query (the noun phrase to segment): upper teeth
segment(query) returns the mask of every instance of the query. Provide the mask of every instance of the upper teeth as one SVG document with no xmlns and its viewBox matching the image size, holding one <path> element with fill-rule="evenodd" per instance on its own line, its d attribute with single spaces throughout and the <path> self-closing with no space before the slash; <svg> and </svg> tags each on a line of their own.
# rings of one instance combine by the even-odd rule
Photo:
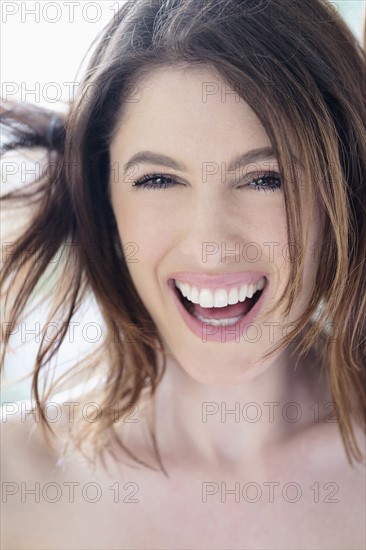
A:
<svg viewBox="0 0 366 550">
<path fill-rule="evenodd" d="M 185 282 L 175 281 L 175 285 L 188 300 L 203 307 L 209 308 L 212 307 L 225 307 L 228 305 L 233 305 L 239 302 L 243 302 L 247 298 L 251 298 L 255 292 L 264 288 L 265 284 L 265 277 L 263 277 L 255 284 L 244 284 L 238 288 L 232 288 L 229 290 L 222 288 L 218 289 L 214 292 L 207 288 L 200 289 Z"/>
</svg>

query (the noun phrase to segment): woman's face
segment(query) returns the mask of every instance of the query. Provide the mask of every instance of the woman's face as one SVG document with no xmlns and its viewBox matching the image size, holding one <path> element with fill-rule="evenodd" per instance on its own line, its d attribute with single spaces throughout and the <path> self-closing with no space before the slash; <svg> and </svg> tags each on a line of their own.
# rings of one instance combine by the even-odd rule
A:
<svg viewBox="0 0 366 550">
<path fill-rule="evenodd" d="M 230 385 L 255 377 L 268 368 L 279 354 L 265 361 L 261 359 L 291 328 L 289 324 L 303 311 L 309 297 L 317 267 L 313 251 L 319 241 L 320 224 L 317 210 L 303 207 L 304 223 L 310 214 L 315 216 L 311 226 L 310 240 L 305 252 L 305 268 L 302 292 L 288 318 L 284 318 L 283 311 L 277 311 L 269 317 L 267 313 L 284 289 L 290 268 L 283 191 L 280 186 L 278 162 L 267 149 L 272 146 L 261 123 L 250 107 L 210 70 L 185 71 L 178 68 L 174 70 L 158 70 L 138 85 L 138 97 L 127 104 L 111 145 L 111 199 L 128 268 L 137 291 L 155 323 L 167 348 L 181 367 L 196 380 L 209 385 Z M 181 302 L 173 280 L 185 284 L 182 288 L 192 301 L 205 300 L 190 313 Z M 245 284 L 261 285 L 265 285 L 256 304 L 249 297 L 250 287 L 243 288 Z M 147 181 L 151 188 L 137 187 L 134 183 L 153 173 L 165 176 Z M 202 318 L 216 320 L 202 323 Z M 227 300 L 233 302 L 226 307 Z"/>
</svg>

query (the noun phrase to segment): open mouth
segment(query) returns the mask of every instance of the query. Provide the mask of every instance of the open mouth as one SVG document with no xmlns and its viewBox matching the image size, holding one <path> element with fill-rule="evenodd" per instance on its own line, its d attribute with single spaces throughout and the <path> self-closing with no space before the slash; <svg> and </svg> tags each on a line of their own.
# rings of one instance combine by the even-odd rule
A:
<svg viewBox="0 0 366 550">
<path fill-rule="evenodd" d="M 218 324 L 216 325 L 229 326 L 235 324 L 245 317 L 252 309 L 261 297 L 264 289 L 256 291 L 251 298 L 245 298 L 245 300 L 232 305 L 228 305 L 224 307 L 213 307 L 203 308 L 197 304 L 195 304 L 183 296 L 182 292 L 173 284 L 175 293 L 186 311 L 193 317 L 205 323 Z"/>
</svg>

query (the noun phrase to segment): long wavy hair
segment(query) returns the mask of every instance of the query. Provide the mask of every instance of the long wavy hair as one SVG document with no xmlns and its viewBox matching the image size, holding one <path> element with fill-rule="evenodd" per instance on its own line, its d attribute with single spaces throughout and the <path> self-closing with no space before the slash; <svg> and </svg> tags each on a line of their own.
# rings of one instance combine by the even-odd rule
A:
<svg viewBox="0 0 366 550">
<path fill-rule="evenodd" d="M 299 357 L 311 352 L 328 376 L 332 397 L 337 407 L 339 427 L 349 463 L 364 459 L 355 436 L 353 420 L 364 426 L 366 406 L 365 388 L 366 348 L 366 150 L 365 53 L 344 22 L 325 0 L 158 0 L 137 0 L 124 4 L 98 40 L 78 92 L 64 115 L 40 107 L 5 103 L 1 111 L 7 137 L 3 152 L 42 147 L 50 160 L 38 178 L 4 193 L 3 199 L 14 214 L 16 206 L 28 206 L 29 215 L 4 262 L 1 281 L 4 309 L 2 365 L 13 329 L 30 303 L 47 287 L 51 305 L 47 322 L 54 321 L 58 337 L 41 339 L 33 371 L 32 394 L 45 433 L 52 430 L 42 406 L 54 390 L 94 376 L 100 381 L 93 390 L 102 413 L 94 423 L 76 422 L 70 434 L 77 447 L 90 458 L 100 456 L 116 442 L 133 460 L 149 466 L 129 449 L 115 427 L 145 394 L 153 396 L 166 366 L 166 353 L 159 332 L 136 291 L 130 276 L 109 197 L 111 139 L 128 101 L 134 101 L 144 77 L 161 67 L 211 67 L 250 105 L 266 130 L 279 163 L 284 189 L 288 241 L 297 245 L 290 252 L 290 282 L 274 308 L 285 303 L 287 315 L 301 289 L 303 250 L 299 176 L 289 138 L 289 128 L 297 143 L 308 192 L 318 198 L 325 215 L 315 286 L 305 312 L 284 339 L 265 356 L 273 354 L 282 346 L 294 344 Z M 45 375 L 66 336 L 71 319 L 89 296 L 94 296 L 106 326 L 99 349 L 78 362 L 57 382 Z M 150 435 L 161 467 L 153 428 Z M 63 247 L 62 259 L 55 264 L 51 261 Z M 164 359 L 160 370 L 159 357 Z"/>
</svg>

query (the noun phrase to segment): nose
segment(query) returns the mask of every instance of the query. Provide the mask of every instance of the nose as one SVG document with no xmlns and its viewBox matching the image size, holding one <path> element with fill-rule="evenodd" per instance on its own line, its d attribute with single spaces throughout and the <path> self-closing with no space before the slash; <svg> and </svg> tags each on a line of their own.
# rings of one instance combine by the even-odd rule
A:
<svg viewBox="0 0 366 550">
<path fill-rule="evenodd" d="M 241 260 L 241 252 L 246 232 L 244 220 L 233 200 L 222 193 L 213 192 L 202 193 L 201 197 L 196 197 L 195 202 L 190 204 L 189 212 L 181 238 L 180 247 L 181 253 L 189 258 L 190 262 L 205 266 L 209 269 L 223 269 L 223 264 L 227 266 L 238 264 Z"/>
</svg>

